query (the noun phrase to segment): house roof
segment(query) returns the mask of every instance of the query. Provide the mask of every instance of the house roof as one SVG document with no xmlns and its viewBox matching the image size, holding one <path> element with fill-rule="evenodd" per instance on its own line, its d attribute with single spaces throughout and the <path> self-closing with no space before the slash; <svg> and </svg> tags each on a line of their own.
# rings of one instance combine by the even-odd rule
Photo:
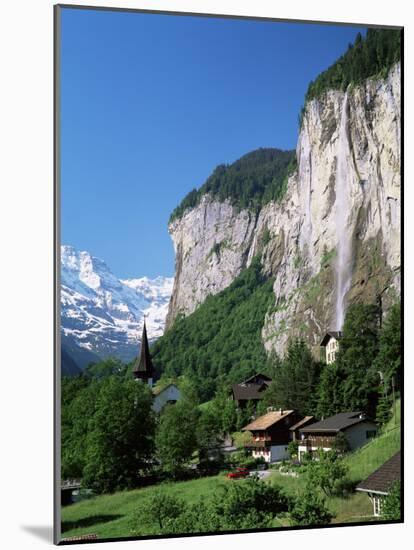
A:
<svg viewBox="0 0 414 550">
<path fill-rule="evenodd" d="M 164 386 L 158 387 L 157 386 L 152 389 L 152 393 L 154 397 L 155 396 L 159 395 L 170 387 L 173 386 L 177 388 L 178 389 L 177 385 L 173 383 L 170 383 Z"/>
<path fill-rule="evenodd" d="M 356 487 L 357 491 L 377 493 L 386 495 L 388 494 L 394 482 L 399 481 L 401 477 L 401 460 L 400 451 L 399 451 L 376 470 Z"/>
<path fill-rule="evenodd" d="M 272 380 L 268 375 L 260 373 L 258 373 L 254 375 L 243 381 L 245 382 L 242 383 L 248 383 L 258 377 L 262 378 L 265 382 L 271 382 Z"/>
<path fill-rule="evenodd" d="M 262 399 L 263 397 L 262 391 L 267 388 L 267 384 L 250 384 L 246 385 L 242 384 L 233 384 L 232 389 L 233 395 L 235 400 L 255 400 Z"/>
<path fill-rule="evenodd" d="M 337 340 L 339 340 L 342 336 L 342 332 L 340 331 L 328 331 L 324 336 L 320 344 L 320 346 L 326 346 L 326 345 L 330 339 L 330 338 L 334 338 Z"/>
<path fill-rule="evenodd" d="M 294 431 L 307 424 L 315 418 L 312 416 L 306 416 L 290 428 L 291 431 Z"/>
<path fill-rule="evenodd" d="M 356 412 L 348 412 L 340 413 L 310 425 L 299 430 L 304 433 L 321 432 L 337 432 L 345 430 L 352 426 L 370 419 L 364 415 L 360 410 Z"/>
<path fill-rule="evenodd" d="M 242 431 L 247 431 L 264 430 L 275 424 L 281 420 L 285 418 L 294 412 L 293 410 L 285 410 L 283 411 L 272 411 L 256 419 L 252 422 L 242 428 Z"/>
</svg>

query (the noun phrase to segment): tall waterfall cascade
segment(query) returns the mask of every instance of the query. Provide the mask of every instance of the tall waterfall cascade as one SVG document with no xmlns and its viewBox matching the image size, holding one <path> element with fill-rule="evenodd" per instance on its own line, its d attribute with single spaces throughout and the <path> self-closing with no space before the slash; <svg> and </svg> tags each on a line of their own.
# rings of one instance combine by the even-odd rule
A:
<svg viewBox="0 0 414 550">
<path fill-rule="evenodd" d="M 336 182 L 336 224 L 337 244 L 336 267 L 336 293 L 335 316 L 335 326 L 336 330 L 341 330 L 344 321 L 346 308 L 346 296 L 351 286 L 352 274 L 352 232 L 349 225 L 350 209 L 349 195 L 351 190 L 351 185 L 352 171 L 350 159 L 350 150 L 348 138 L 348 97 L 346 93 L 343 101 L 338 140 L 337 159 Z"/>
</svg>

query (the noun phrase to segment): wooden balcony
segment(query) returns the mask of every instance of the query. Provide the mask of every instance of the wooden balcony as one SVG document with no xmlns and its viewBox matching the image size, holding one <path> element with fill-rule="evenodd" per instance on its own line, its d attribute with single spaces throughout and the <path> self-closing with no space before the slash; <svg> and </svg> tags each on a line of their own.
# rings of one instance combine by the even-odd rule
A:
<svg viewBox="0 0 414 550">
<path fill-rule="evenodd" d="M 260 440 L 258 441 L 252 440 L 244 444 L 245 447 L 248 448 L 263 448 L 270 447 L 271 443 L 271 441 L 269 437 L 268 439 L 264 440 Z"/>
<path fill-rule="evenodd" d="M 331 437 L 315 436 L 317 437 L 308 438 L 298 441 L 299 446 L 304 446 L 308 449 L 315 448 L 332 448 L 335 441 L 335 437 Z"/>
</svg>

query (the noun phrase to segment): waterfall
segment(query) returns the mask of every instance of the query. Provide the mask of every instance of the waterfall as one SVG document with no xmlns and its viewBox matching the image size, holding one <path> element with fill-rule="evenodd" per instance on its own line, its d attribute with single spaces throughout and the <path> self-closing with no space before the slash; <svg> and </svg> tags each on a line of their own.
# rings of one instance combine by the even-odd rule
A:
<svg viewBox="0 0 414 550">
<path fill-rule="evenodd" d="M 349 201 L 351 177 L 350 150 L 348 140 L 348 134 L 347 130 L 348 120 L 347 110 L 348 100 L 347 94 L 345 94 L 343 102 L 339 132 L 337 156 L 336 181 L 336 221 L 337 243 L 336 268 L 336 293 L 335 326 L 336 330 L 341 330 L 344 321 L 345 313 L 345 301 L 346 295 L 350 288 L 352 276 L 352 234 L 348 225 L 348 221 L 350 213 L 350 206 Z"/>
</svg>

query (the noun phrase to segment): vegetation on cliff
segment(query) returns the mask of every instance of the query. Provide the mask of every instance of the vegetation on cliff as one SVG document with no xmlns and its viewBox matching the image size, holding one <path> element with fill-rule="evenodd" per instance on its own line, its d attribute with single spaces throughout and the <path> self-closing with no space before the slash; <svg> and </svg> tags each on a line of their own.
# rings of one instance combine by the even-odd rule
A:
<svg viewBox="0 0 414 550">
<path fill-rule="evenodd" d="M 376 76 L 384 78 L 393 64 L 400 60 L 401 54 L 401 31 L 390 29 L 368 29 L 365 38 L 359 32 L 353 44 L 349 44 L 348 49 L 338 60 L 325 71 L 319 74 L 315 80 L 310 83 L 305 98 L 305 104 L 310 100 L 318 98 L 326 91 L 332 89 L 345 90 L 349 84 L 358 84 L 370 77 Z"/>
<path fill-rule="evenodd" d="M 157 370 L 167 376 L 174 377 L 185 374 L 193 381 L 201 401 L 209 400 L 223 383 L 236 383 L 265 368 L 267 360 L 261 336 L 265 315 L 274 300 L 271 280 L 264 277 L 261 271 L 260 261 L 257 259 L 252 262 L 251 266 L 239 275 L 228 288 L 214 296 L 209 296 L 195 312 L 184 318 L 177 318 L 172 327 L 152 347 L 151 351 L 154 364 Z"/>
<path fill-rule="evenodd" d="M 182 216 L 187 209 L 196 207 L 204 195 L 208 194 L 220 201 L 228 199 L 242 208 L 256 208 L 272 200 L 279 200 L 286 190 L 287 179 L 296 167 L 296 159 L 295 152 L 271 148 L 261 148 L 245 155 L 230 165 L 218 165 L 213 172 L 199 189 L 193 189 L 173 211 L 170 218 L 170 222 Z"/>
</svg>

